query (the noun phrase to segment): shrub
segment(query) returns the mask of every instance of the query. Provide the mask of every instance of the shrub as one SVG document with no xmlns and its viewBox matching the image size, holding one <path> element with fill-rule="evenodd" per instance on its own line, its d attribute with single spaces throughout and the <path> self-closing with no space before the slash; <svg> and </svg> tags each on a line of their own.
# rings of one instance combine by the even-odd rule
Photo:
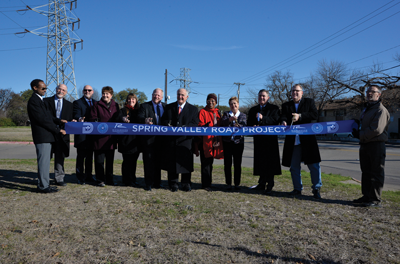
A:
<svg viewBox="0 0 400 264">
<path fill-rule="evenodd" d="M 0 127 L 16 126 L 14 122 L 13 122 L 11 118 L 0 118 Z"/>
</svg>

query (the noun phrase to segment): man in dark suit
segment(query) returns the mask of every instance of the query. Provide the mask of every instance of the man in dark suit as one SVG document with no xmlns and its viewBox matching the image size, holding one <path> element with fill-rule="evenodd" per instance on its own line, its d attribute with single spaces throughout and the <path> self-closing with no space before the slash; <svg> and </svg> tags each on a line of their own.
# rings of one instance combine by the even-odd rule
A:
<svg viewBox="0 0 400 264">
<path fill-rule="evenodd" d="M 64 180 L 65 174 L 64 167 L 64 163 L 65 157 L 69 157 L 70 147 L 70 135 L 65 135 L 57 134 L 55 142 L 52 142 L 52 151 L 54 154 L 54 173 L 56 184 L 59 186 L 67 186 Z M 59 84 L 56 88 L 56 93 L 54 97 L 50 97 L 43 99 L 47 107 L 52 114 L 53 118 L 64 119 L 62 120 L 72 121 L 73 104 L 64 98 L 68 91 L 67 85 L 63 84 Z"/>
<path fill-rule="evenodd" d="M 80 135 L 74 135 L 74 146 L 77 150 L 76 165 L 76 175 L 78 179 L 78 183 L 83 184 L 87 182 L 96 182 L 92 175 L 93 161 L 93 143 L 87 135 L 82 134 Z M 83 122 L 89 119 L 90 113 L 90 109 L 94 104 L 97 100 L 91 99 L 94 93 L 93 88 L 89 85 L 85 85 L 83 89 L 83 97 L 73 102 L 73 118 L 79 122 Z"/>
<path fill-rule="evenodd" d="M 150 192 L 153 185 L 154 188 L 161 188 L 161 158 L 162 160 L 161 151 L 161 143 L 164 137 L 160 136 L 142 136 L 142 142 L 144 169 L 144 175 L 146 187 L 144 188 Z M 152 94 L 152 100 L 148 102 L 141 104 L 138 114 L 138 118 L 140 123 L 152 125 L 152 124 L 161 125 L 161 118 L 163 115 L 166 104 L 161 102 L 163 98 L 163 92 L 161 88 L 156 88 Z"/>
<path fill-rule="evenodd" d="M 34 92 L 28 102 L 27 107 L 28 114 L 31 124 L 32 135 L 36 150 L 38 167 L 38 183 L 37 188 L 39 192 L 48 193 L 56 192 L 59 190 L 54 187 L 50 187 L 50 180 L 49 176 L 51 152 L 51 143 L 55 141 L 58 134 L 66 135 L 65 130 L 61 129 L 60 126 L 67 121 L 53 117 L 46 107 L 42 97 L 45 95 L 47 88 L 46 84 L 40 79 L 35 79 L 30 83 L 31 88 Z"/>
<path fill-rule="evenodd" d="M 320 164 L 321 160 L 319 149 L 315 135 L 287 135 L 285 139 L 282 161 L 282 165 L 290 168 L 294 190 L 289 194 L 294 195 L 300 195 L 303 188 L 301 177 L 301 162 L 303 161 L 308 167 L 310 171 L 312 184 L 312 191 L 314 198 L 321 199 L 320 193 L 320 189 L 322 185 Z M 287 126 L 290 121 L 290 126 L 297 126 L 301 127 L 301 124 L 310 123 L 318 118 L 318 112 L 315 106 L 314 100 L 309 98 L 303 98 L 303 90 L 301 84 L 295 84 L 292 88 L 291 92 L 292 100 L 282 105 L 282 114 L 281 119 L 283 125 Z"/>
<path fill-rule="evenodd" d="M 194 158 L 193 160 L 192 142 L 193 136 L 166 136 L 164 142 L 164 155 L 162 161 L 162 169 L 167 170 L 168 174 L 168 180 L 169 186 L 172 192 L 176 192 L 178 189 L 179 172 L 182 174 L 181 182 L 183 191 L 191 191 L 191 172 L 194 170 L 193 167 Z M 199 122 L 198 111 L 197 107 L 187 103 L 188 93 L 186 89 L 182 88 L 177 91 L 177 102 L 169 104 L 165 107 L 164 115 L 162 117 L 162 124 L 165 125 L 180 127 L 197 127 Z"/>
<path fill-rule="evenodd" d="M 262 135 L 253 137 L 254 148 L 253 171 L 253 175 L 260 175 L 258 185 L 253 189 L 258 190 L 264 190 L 266 183 L 268 183 L 266 191 L 264 193 L 268 195 L 272 194 L 272 189 L 274 185 L 274 175 L 280 175 L 281 173 L 280 157 L 279 152 L 278 137 L 275 135 Z M 247 126 L 258 126 L 279 125 L 280 112 L 278 107 L 268 102 L 269 98 L 269 94 L 267 90 L 263 89 L 258 92 L 258 100 L 259 104 L 253 107 L 249 110 Z"/>
</svg>

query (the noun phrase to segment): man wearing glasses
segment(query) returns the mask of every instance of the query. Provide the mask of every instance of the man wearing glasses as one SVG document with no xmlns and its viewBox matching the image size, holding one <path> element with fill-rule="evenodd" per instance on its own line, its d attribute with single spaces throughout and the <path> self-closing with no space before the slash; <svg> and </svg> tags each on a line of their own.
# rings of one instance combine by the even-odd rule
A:
<svg viewBox="0 0 400 264">
<path fill-rule="evenodd" d="M 87 182 L 96 182 L 92 175 L 93 159 L 93 146 L 92 142 L 88 136 L 83 134 L 79 135 L 74 135 L 74 146 L 77 150 L 76 165 L 76 175 L 78 179 L 78 183 L 83 185 Z M 89 85 L 85 85 L 83 89 L 83 97 L 73 102 L 73 118 L 79 122 L 83 122 L 89 119 L 90 109 L 94 104 L 97 100 L 91 99 L 94 93 L 93 88 Z"/>
<path fill-rule="evenodd" d="M 318 144 L 315 135 L 287 135 L 285 139 L 282 160 L 282 165 L 290 168 L 291 175 L 294 189 L 290 194 L 296 196 L 301 194 L 303 187 L 301 177 L 301 162 L 303 161 L 309 168 L 311 176 L 313 197 L 317 199 L 321 199 L 320 193 L 320 189 L 322 185 L 320 164 L 321 160 Z M 318 118 L 318 112 L 315 106 L 314 100 L 310 98 L 303 98 L 303 90 L 301 84 L 295 84 L 292 88 L 291 93 L 292 101 L 282 104 L 282 115 L 281 117 L 282 125 L 299 126 L 301 127 L 301 124 L 310 123 Z"/>
<path fill-rule="evenodd" d="M 59 191 L 54 187 L 50 187 L 50 180 L 49 176 L 51 153 L 51 144 L 56 141 L 56 137 L 60 132 L 63 136 L 66 134 L 65 130 L 59 128 L 64 123 L 68 122 L 55 117 L 53 117 L 43 101 L 43 97 L 47 90 L 46 84 L 41 79 L 35 79 L 30 84 L 33 93 L 28 102 L 27 107 L 28 114 L 31 124 L 32 135 L 35 146 L 37 156 L 38 176 L 38 180 L 37 191 L 43 193 L 51 193 Z"/>
<path fill-rule="evenodd" d="M 353 129 L 353 134 L 355 137 L 360 139 L 359 157 L 362 174 L 362 197 L 353 201 L 353 203 L 369 207 L 380 207 L 381 199 L 381 193 L 384 183 L 384 169 L 386 153 L 385 143 L 388 139 L 388 133 L 387 133 L 390 115 L 386 108 L 382 105 L 380 97 L 383 91 L 377 86 L 373 85 L 368 88 L 366 95 L 367 102 L 360 116 L 359 129 Z"/>
</svg>

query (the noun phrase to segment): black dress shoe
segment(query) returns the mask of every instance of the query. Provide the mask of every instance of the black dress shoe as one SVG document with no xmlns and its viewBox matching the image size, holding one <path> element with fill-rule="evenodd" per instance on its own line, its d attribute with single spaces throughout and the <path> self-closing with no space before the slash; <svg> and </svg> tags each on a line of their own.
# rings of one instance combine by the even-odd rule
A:
<svg viewBox="0 0 400 264">
<path fill-rule="evenodd" d="M 374 201 L 370 201 L 372 202 L 367 202 L 362 205 L 365 207 L 373 207 L 380 208 L 381 206 L 380 202 Z"/>
<path fill-rule="evenodd" d="M 226 190 L 231 191 L 232 190 L 232 186 L 231 185 L 227 185 L 227 186 Z"/>
<path fill-rule="evenodd" d="M 150 185 L 146 185 L 144 189 L 147 191 L 152 191 L 152 189 Z"/>
<path fill-rule="evenodd" d="M 156 184 L 152 186 L 155 188 L 158 189 L 161 189 L 165 187 L 161 184 Z"/>
<path fill-rule="evenodd" d="M 58 192 L 58 189 L 53 187 L 48 187 L 44 189 L 38 189 L 36 190 L 40 193 L 53 193 Z"/>
<path fill-rule="evenodd" d="M 212 192 L 213 191 L 211 187 L 206 187 L 202 189 L 206 190 L 208 192 Z"/>
<path fill-rule="evenodd" d="M 184 184 L 182 187 L 182 191 L 189 192 L 191 191 L 191 187 L 190 184 Z"/>
<path fill-rule="evenodd" d="M 272 195 L 272 189 L 267 188 L 264 193 L 266 195 Z"/>
<path fill-rule="evenodd" d="M 67 184 L 63 181 L 61 182 L 56 182 L 56 185 L 61 186 L 66 186 Z"/>
<path fill-rule="evenodd" d="M 361 198 L 356 199 L 352 201 L 354 205 L 355 204 L 362 204 L 368 202 L 369 200 L 366 196 L 362 196 Z"/>
<path fill-rule="evenodd" d="M 293 191 L 289 192 L 289 195 L 292 196 L 300 196 L 301 195 L 301 191 L 294 189 Z"/>
<path fill-rule="evenodd" d="M 78 180 L 78 184 L 83 185 L 87 184 L 84 182 L 86 181 L 81 180 Z"/>
<path fill-rule="evenodd" d="M 265 190 L 265 185 L 258 184 L 256 187 L 252 188 L 252 190 Z"/>
<path fill-rule="evenodd" d="M 316 199 L 322 199 L 320 194 L 320 190 L 319 189 L 315 189 L 311 192 L 313 193 L 313 197 Z"/>
<path fill-rule="evenodd" d="M 173 192 L 177 192 L 178 190 L 178 186 L 174 185 L 170 187 L 171 191 Z"/>
</svg>

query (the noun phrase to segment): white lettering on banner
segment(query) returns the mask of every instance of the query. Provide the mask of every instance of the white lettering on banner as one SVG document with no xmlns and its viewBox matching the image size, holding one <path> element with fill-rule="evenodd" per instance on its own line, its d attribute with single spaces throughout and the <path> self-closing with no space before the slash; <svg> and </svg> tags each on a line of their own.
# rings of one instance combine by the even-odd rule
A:
<svg viewBox="0 0 400 264">
<path fill-rule="evenodd" d="M 243 127 L 243 132 L 245 133 L 249 130 L 248 127 Z"/>
<path fill-rule="evenodd" d="M 249 128 L 249 133 L 255 133 L 255 128 Z"/>
<path fill-rule="evenodd" d="M 178 128 L 179 127 L 172 127 L 173 132 L 176 132 Z"/>
<path fill-rule="evenodd" d="M 177 130 L 177 132 L 184 132 L 182 127 L 179 127 Z"/>
<path fill-rule="evenodd" d="M 217 128 L 213 127 L 212 126 L 211 131 L 212 133 L 216 133 L 217 132 Z"/>
<path fill-rule="evenodd" d="M 202 127 L 202 128 L 204 132 L 204 134 L 207 130 L 207 128 L 206 127 Z"/>
<path fill-rule="evenodd" d="M 259 133 L 263 132 L 263 129 L 260 127 L 256 127 L 256 129 L 255 129 L 257 133 Z"/>
<path fill-rule="evenodd" d="M 162 132 L 168 132 L 168 128 L 166 127 L 162 127 Z"/>
</svg>

